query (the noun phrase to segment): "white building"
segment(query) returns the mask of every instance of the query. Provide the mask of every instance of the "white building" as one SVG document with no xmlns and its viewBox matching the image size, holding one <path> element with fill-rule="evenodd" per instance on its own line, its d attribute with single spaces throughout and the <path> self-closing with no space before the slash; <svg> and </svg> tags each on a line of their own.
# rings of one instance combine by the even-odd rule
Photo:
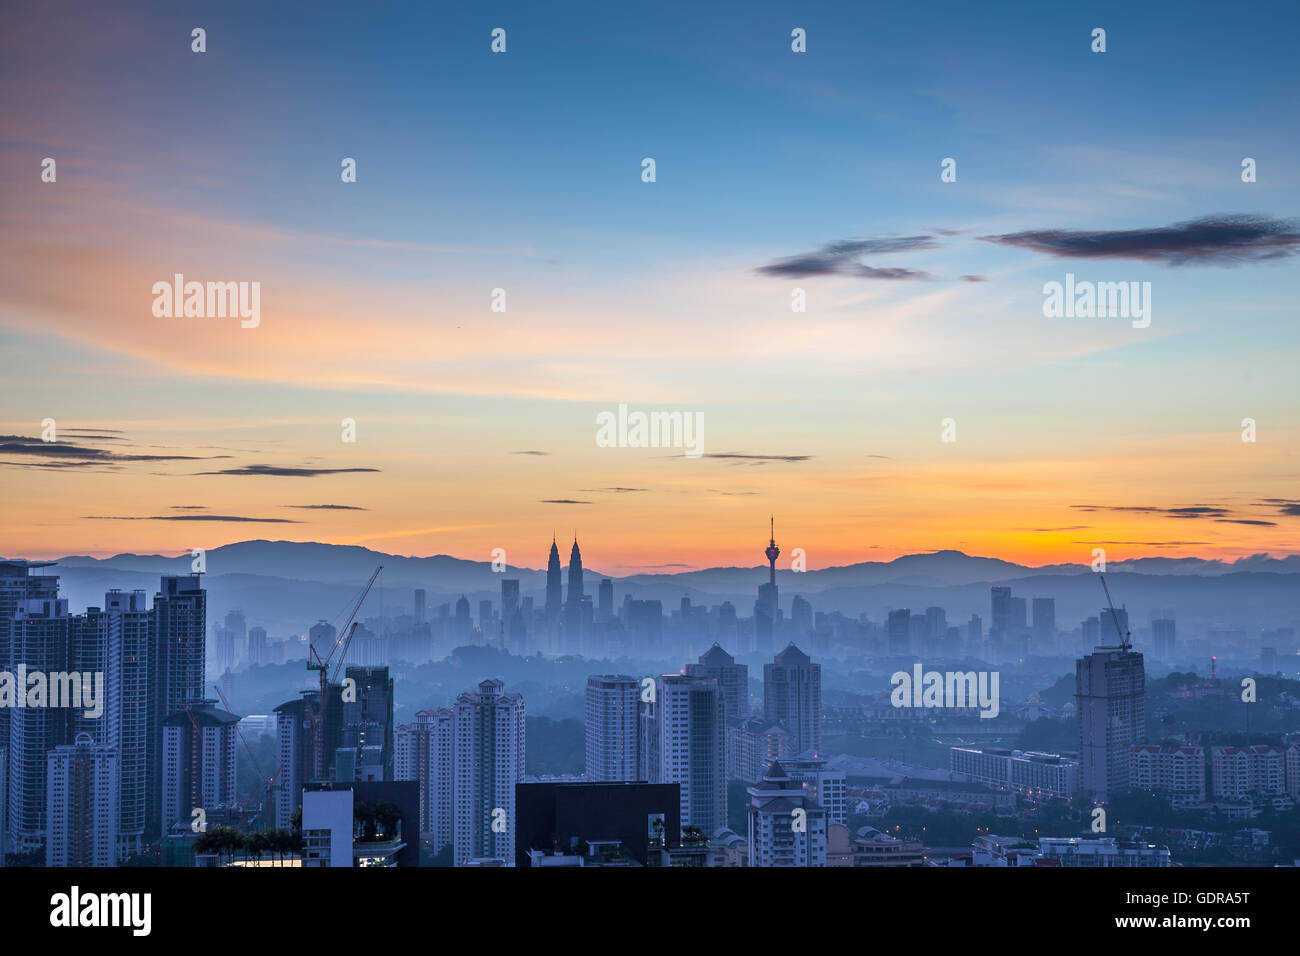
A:
<svg viewBox="0 0 1300 956">
<path fill-rule="evenodd" d="M 847 824 L 846 776 L 844 771 L 826 770 L 826 760 L 812 751 L 797 757 L 785 760 L 781 764 L 792 781 L 799 784 L 804 795 L 825 809 L 829 823 Z"/>
<path fill-rule="evenodd" d="M 973 781 L 1037 796 L 1056 797 L 1067 799 L 1079 790 L 1079 761 L 1056 754 L 995 748 L 952 747 L 950 751 L 950 770 Z"/>
<path fill-rule="evenodd" d="M 656 680 L 654 699 L 641 702 L 641 728 L 640 757 L 643 779 L 651 783 L 674 783 L 680 786 L 680 826 L 696 826 L 707 835 L 726 825 L 725 702 L 716 679 L 664 674 Z"/>
<path fill-rule="evenodd" d="M 748 789 L 751 799 L 747 808 L 749 863 L 750 867 L 825 867 L 827 859 L 827 811 L 803 793 L 802 786 L 787 775 L 779 761 L 773 763 L 762 780 Z"/>
<path fill-rule="evenodd" d="M 641 693 L 640 681 L 635 677 L 624 675 L 590 675 L 587 682 L 585 736 L 586 774 L 587 780 L 603 782 L 634 781 L 638 779 L 638 716 Z"/>
<path fill-rule="evenodd" d="M 115 866 L 118 860 L 118 842 L 120 819 L 120 762 L 116 749 L 105 744 L 97 744 L 89 733 L 81 733 L 72 745 L 58 746 L 47 755 L 47 803 L 46 866 Z"/>
<path fill-rule="evenodd" d="M 515 786 L 523 779 L 525 767 L 525 707 L 523 697 L 516 693 L 506 693 L 501 680 L 485 680 L 478 685 L 478 691 L 461 694 L 456 700 L 454 722 L 454 787 L 453 800 L 454 860 L 458 866 L 471 859 L 492 858 L 514 862 Z"/>
<path fill-rule="evenodd" d="M 1198 746 L 1165 747 L 1149 744 L 1132 748 L 1131 784 L 1134 788 L 1154 793 L 1169 800 L 1174 809 L 1182 809 L 1204 802 L 1206 798 L 1206 767 L 1204 749 Z"/>
<path fill-rule="evenodd" d="M 432 852 L 439 853 L 454 841 L 454 710 L 450 708 L 418 711 L 415 723 L 397 726 L 395 745 L 395 780 L 418 780 L 420 799 L 420 830 L 432 839 Z"/>
<path fill-rule="evenodd" d="M 168 829 L 178 822 L 191 823 L 195 809 L 209 810 L 236 806 L 237 717 L 215 706 L 212 700 L 200 700 L 187 704 L 181 712 L 172 715 L 163 723 L 162 784 L 162 820 Z"/>
<path fill-rule="evenodd" d="M 302 793 L 302 828 L 303 842 L 302 867 L 353 867 L 354 800 L 352 788 L 339 789 L 325 789 L 307 788 Z"/>
<path fill-rule="evenodd" d="M 1265 745 L 1246 747 L 1219 746 L 1211 748 L 1213 794 L 1217 799 L 1240 800 L 1252 795 L 1269 796 L 1283 795 L 1286 791 L 1286 765 L 1284 752 L 1280 747 Z"/>
<path fill-rule="evenodd" d="M 1114 837 L 1094 838 L 1057 838 L 1041 837 L 1039 841 L 1039 859 L 1050 860 L 1059 860 L 1062 867 L 1170 867 L 1170 853 L 1168 849 L 1154 844 L 1131 844 L 1119 843 Z"/>
</svg>

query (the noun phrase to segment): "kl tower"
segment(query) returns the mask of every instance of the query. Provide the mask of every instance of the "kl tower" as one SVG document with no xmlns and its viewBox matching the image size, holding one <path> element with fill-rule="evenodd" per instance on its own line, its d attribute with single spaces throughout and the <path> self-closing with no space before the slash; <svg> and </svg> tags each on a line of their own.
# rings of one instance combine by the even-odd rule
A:
<svg viewBox="0 0 1300 956">
<path fill-rule="evenodd" d="M 780 548 L 775 544 L 774 535 L 774 517 L 770 515 L 770 538 L 769 545 L 764 552 L 770 564 L 770 574 L 769 583 L 774 590 L 776 586 L 775 575 L 775 563 L 780 554 Z"/>
</svg>

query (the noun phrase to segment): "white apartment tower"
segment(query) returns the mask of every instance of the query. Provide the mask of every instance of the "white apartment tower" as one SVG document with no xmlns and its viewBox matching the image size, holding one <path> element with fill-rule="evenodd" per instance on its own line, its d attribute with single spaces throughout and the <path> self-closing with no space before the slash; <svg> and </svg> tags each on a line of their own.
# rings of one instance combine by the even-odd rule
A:
<svg viewBox="0 0 1300 956">
<path fill-rule="evenodd" d="M 475 859 L 499 859 L 512 866 L 514 861 L 515 787 L 523 778 L 525 767 L 525 707 L 522 695 L 504 692 L 504 682 L 494 679 L 481 682 L 477 691 L 459 694 L 454 710 L 454 861 L 458 866 Z"/>
<path fill-rule="evenodd" d="M 588 678 L 586 692 L 586 776 L 589 781 L 613 782 L 638 780 L 638 717 L 641 694 L 640 681 L 635 677 L 624 675 L 592 675 Z"/>
<path fill-rule="evenodd" d="M 656 680 L 653 699 L 641 702 L 641 762 L 643 779 L 651 783 L 677 783 L 680 789 L 680 826 L 697 826 L 708 836 L 726 825 L 725 702 L 717 681 L 711 678 L 665 675 Z"/>
<path fill-rule="evenodd" d="M 439 853 L 454 841 L 454 727 L 455 711 L 450 708 L 418 711 L 415 723 L 397 726 L 395 747 L 395 779 L 419 781 L 419 799 L 420 829 L 423 834 L 431 835 L 433 853 Z"/>
</svg>

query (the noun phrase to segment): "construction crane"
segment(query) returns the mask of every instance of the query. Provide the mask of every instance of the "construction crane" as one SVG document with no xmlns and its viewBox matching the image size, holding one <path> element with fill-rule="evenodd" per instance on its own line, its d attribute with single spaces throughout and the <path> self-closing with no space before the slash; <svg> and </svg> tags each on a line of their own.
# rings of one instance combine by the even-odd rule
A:
<svg viewBox="0 0 1300 956">
<path fill-rule="evenodd" d="M 269 778 L 265 776 L 257 757 L 241 728 L 240 721 L 236 721 L 235 729 L 249 756 L 258 779 L 264 781 L 266 796 L 263 805 L 263 820 L 267 822 L 267 813 L 273 788 L 283 768 L 283 764 L 279 765 L 273 775 Z M 233 715 L 234 711 L 219 684 L 212 685 L 225 709 Z"/>
<path fill-rule="evenodd" d="M 1107 609 L 1111 612 L 1110 616 L 1115 625 L 1116 631 L 1120 638 L 1120 646 L 1122 651 L 1127 652 L 1130 648 L 1130 634 L 1122 632 L 1119 625 L 1118 615 L 1115 610 L 1108 586 L 1105 581 L 1104 574 L 1099 572 L 1098 576 L 1101 580 L 1107 599 Z"/>
<path fill-rule="evenodd" d="M 372 574 L 352 606 L 327 656 L 323 660 L 315 647 L 310 647 L 307 668 L 319 672 L 319 695 L 315 713 L 311 714 L 314 732 L 314 751 L 315 777 L 322 777 L 326 771 L 325 751 L 326 716 L 329 684 L 337 679 L 357 626 L 355 619 L 365 599 L 383 567 L 379 565 Z M 333 661 L 334 668 L 331 674 L 330 667 Z"/>
</svg>

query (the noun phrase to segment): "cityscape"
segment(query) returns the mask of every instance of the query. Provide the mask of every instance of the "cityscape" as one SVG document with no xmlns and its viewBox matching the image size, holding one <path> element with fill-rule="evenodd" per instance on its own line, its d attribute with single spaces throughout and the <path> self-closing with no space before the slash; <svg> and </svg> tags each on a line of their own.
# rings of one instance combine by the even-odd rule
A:
<svg viewBox="0 0 1300 956">
<path fill-rule="evenodd" d="M 1214 934 L 1285 928 L 1300 854 L 1300 128 L 1300 4 L 1271 0 L 1238 11 L 1207 0 L 1094 3 L 594 2 L 66 1 L 6 10 L 0 37 L 0 498 L 0 896 L 9 930 L 196 941 L 384 947 L 403 910 L 422 943 L 443 943 L 442 924 L 555 932 L 563 922 L 621 932 L 678 921 L 707 897 L 662 892 L 694 878 L 795 902 L 795 910 L 735 920 L 766 946 L 836 915 L 859 919 L 882 946 L 992 945 L 1165 929 Z M 573 885 L 518 870 L 643 870 Z"/>
<path fill-rule="evenodd" d="M 988 586 L 980 612 L 937 605 L 850 615 L 786 590 L 774 515 L 760 566 L 749 571 L 752 604 L 681 597 L 677 608 L 585 567 L 579 541 L 551 540 L 544 573 L 480 562 L 482 579 L 500 579 L 496 597 L 389 585 L 378 603 L 373 590 L 385 570 L 378 564 L 335 621 L 322 619 L 287 633 L 268 632 L 262 606 L 213 610 L 204 572 L 161 573 L 156 591 L 108 589 L 101 603 L 74 612 L 61 594 L 58 561 L 0 561 L 0 717 L 5 734 L 4 859 L 11 866 L 910 867 L 1295 865 L 1300 853 L 1300 659 L 1294 586 L 1272 627 L 1180 627 L 1178 608 L 1114 606 L 1105 573 L 1080 565 L 1067 577 L 1095 588 L 1098 613 L 1068 625 L 1041 582 L 1060 582 L 1059 572 Z M 1146 594 L 1141 574 L 1110 572 L 1116 587 Z M 173 565 L 227 565 L 227 559 L 203 553 L 170 559 Z M 235 564 L 214 580 L 217 592 L 243 575 Z M 66 573 L 84 577 L 87 559 L 71 558 Z M 118 555 L 110 564 L 124 569 L 144 558 Z"/>
</svg>

